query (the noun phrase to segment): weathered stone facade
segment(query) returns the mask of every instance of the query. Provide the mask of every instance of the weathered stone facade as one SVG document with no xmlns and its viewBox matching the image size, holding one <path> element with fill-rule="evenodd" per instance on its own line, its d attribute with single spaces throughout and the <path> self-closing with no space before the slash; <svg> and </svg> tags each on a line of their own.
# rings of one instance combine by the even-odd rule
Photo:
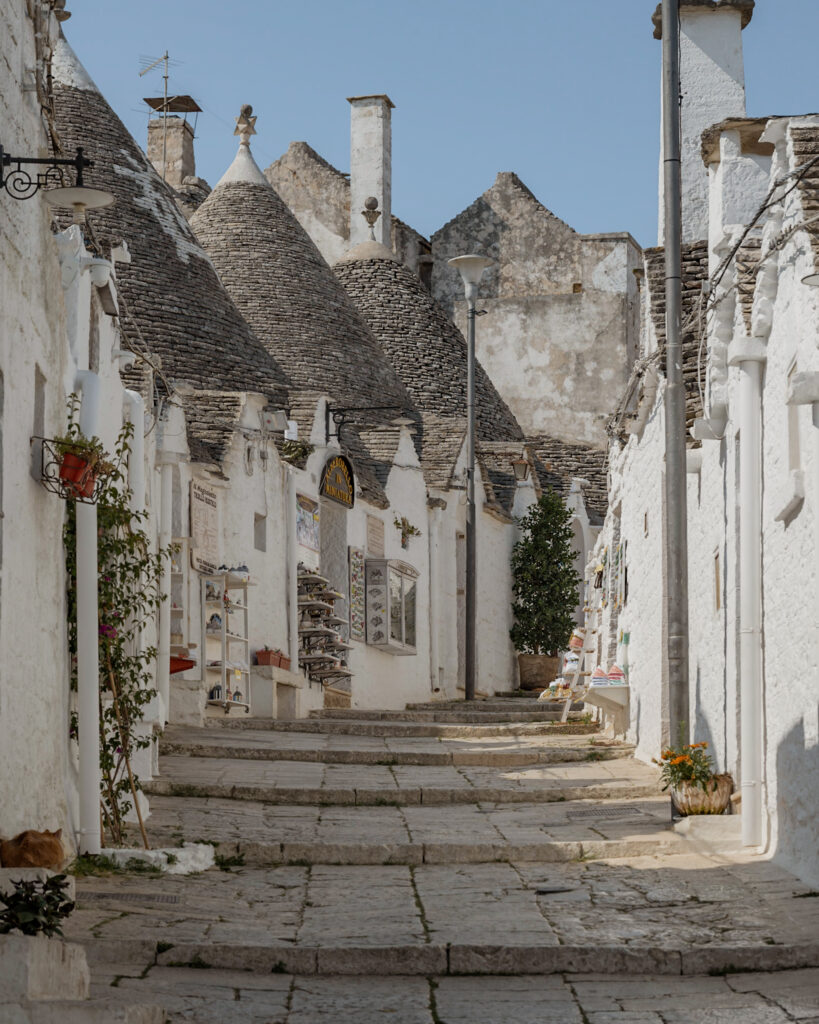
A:
<svg viewBox="0 0 819 1024">
<path fill-rule="evenodd" d="M 480 252 L 497 261 L 481 283 L 480 302 L 488 315 L 480 320 L 476 334 L 477 352 L 483 365 L 527 434 L 544 434 L 569 442 L 605 447 L 605 425 L 615 397 L 624 386 L 637 351 L 639 324 L 639 287 L 633 271 L 639 267 L 640 249 L 629 234 L 580 235 L 545 208 L 515 174 L 502 172 L 487 192 L 432 236 L 433 268 L 432 292 L 462 327 L 466 319 L 461 280 L 446 260 L 466 252 Z"/>
</svg>

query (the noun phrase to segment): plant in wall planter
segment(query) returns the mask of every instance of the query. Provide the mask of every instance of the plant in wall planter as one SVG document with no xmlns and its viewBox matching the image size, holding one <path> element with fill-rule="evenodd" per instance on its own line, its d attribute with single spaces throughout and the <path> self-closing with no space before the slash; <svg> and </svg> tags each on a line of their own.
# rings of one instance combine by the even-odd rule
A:
<svg viewBox="0 0 819 1024">
<path fill-rule="evenodd" d="M 401 547 L 406 550 L 408 548 L 410 538 L 414 536 L 421 536 L 421 531 L 416 527 L 405 517 L 399 517 L 395 514 L 394 519 L 394 527 L 399 530 L 401 534 Z"/>
<path fill-rule="evenodd" d="M 256 661 L 258 666 L 269 666 L 278 667 L 281 662 L 282 652 L 278 649 L 271 649 L 267 644 L 256 652 Z"/>
<path fill-rule="evenodd" d="M 66 433 L 53 439 L 53 449 L 60 463 L 59 476 L 68 497 L 91 497 L 99 477 L 110 474 L 114 469 L 100 439 L 96 436 L 88 438 L 82 434 L 77 419 L 79 400 L 77 394 L 72 394 L 68 401 L 68 422 Z"/>
<path fill-rule="evenodd" d="M 559 652 L 566 647 L 574 625 L 574 613 L 577 603 L 580 578 L 574 567 L 575 553 L 572 547 L 571 513 L 557 493 L 548 488 L 520 521 L 521 537 L 513 549 L 511 561 L 514 599 L 512 607 L 515 622 L 510 634 L 518 654 L 521 687 L 525 689 L 544 688 L 557 677 L 559 666 Z"/>
<path fill-rule="evenodd" d="M 674 806 L 682 816 L 704 814 L 722 814 L 727 808 L 733 788 L 733 780 L 731 774 L 714 772 L 710 756 L 706 751 L 708 743 L 700 742 L 662 751 L 660 760 L 652 759 L 661 767 L 661 775 L 664 782 L 663 790 L 670 790 Z"/>
</svg>

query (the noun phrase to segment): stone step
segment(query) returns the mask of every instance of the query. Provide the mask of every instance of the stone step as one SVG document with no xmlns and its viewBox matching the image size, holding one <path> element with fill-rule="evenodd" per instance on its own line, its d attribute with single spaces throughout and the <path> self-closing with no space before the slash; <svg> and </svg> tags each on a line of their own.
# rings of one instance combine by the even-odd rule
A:
<svg viewBox="0 0 819 1024">
<path fill-rule="evenodd" d="M 491 709 L 473 710 L 460 709 L 420 710 L 415 711 L 327 708 L 311 710 L 309 714 L 309 720 L 329 721 L 393 722 L 408 723 L 424 723 L 429 722 L 474 725 L 547 722 L 557 722 L 561 719 L 562 710 L 552 710 L 536 708 L 516 710 L 506 709 L 495 710 Z M 568 720 L 577 721 L 580 716 L 574 712 Z"/>
<path fill-rule="evenodd" d="M 439 701 L 425 702 L 407 705 L 407 712 L 435 711 L 442 712 L 462 710 L 477 714 L 497 712 L 512 712 L 523 714 L 534 712 L 555 712 L 562 714 L 566 701 L 542 701 L 536 700 L 526 701 L 519 698 L 493 698 L 467 703 L 463 701 Z M 582 701 L 573 701 L 571 708 L 572 712 L 581 712 L 585 706 Z"/>
<path fill-rule="evenodd" d="M 476 738 L 498 736 L 575 735 L 592 735 L 600 732 L 597 725 L 578 722 L 561 723 L 539 722 L 459 725 L 439 722 L 421 723 L 408 723 L 404 721 L 325 719 L 302 719 L 290 721 L 251 718 L 246 716 L 217 716 L 208 721 L 208 726 L 229 729 L 306 733 L 315 733 L 389 737 L 417 737 Z"/>
<path fill-rule="evenodd" d="M 236 970 L 257 974 L 378 976 L 523 975 L 591 974 L 612 976 L 679 975 L 718 975 L 743 971 L 768 972 L 819 967 L 819 943 L 787 942 L 780 945 L 748 945 L 724 942 L 698 948 L 672 943 L 664 947 L 643 943 L 533 944 L 435 942 L 404 944 L 332 944 L 314 945 L 182 942 L 158 954 L 156 964 L 165 967 Z M 116 940 L 88 939 L 85 944 L 91 961 L 102 965 L 113 960 L 131 961 L 147 955 L 152 942 L 125 938 Z"/>
<path fill-rule="evenodd" d="M 112 999 L 95 999 L 84 1001 L 57 1000 L 24 1004 L 0 1005 L 0 1020 L 5 1024 L 165 1024 L 167 1016 L 161 1005 L 143 1005 Z"/>
<path fill-rule="evenodd" d="M 334 764 L 439 766 L 446 765 L 500 767 L 520 767 L 533 764 L 555 764 L 588 761 L 600 761 L 631 756 L 635 747 L 630 744 L 569 746 L 553 746 L 543 749 L 530 749 L 518 751 L 478 750 L 448 750 L 434 751 L 343 749 L 306 749 L 281 747 L 225 745 L 216 742 L 163 739 L 160 743 L 160 754 L 166 755 L 275 761 L 285 761 Z"/>
<path fill-rule="evenodd" d="M 250 867 L 274 867 L 284 865 L 332 865 L 341 866 L 364 865 L 378 866 L 393 865 L 416 866 L 424 864 L 444 865 L 506 863 L 530 863 L 551 864 L 663 855 L 678 851 L 684 842 L 670 832 L 663 840 L 655 837 L 610 840 L 476 843 L 456 842 L 425 843 L 363 842 L 297 842 L 223 841 L 215 844 L 216 858 Z"/>
<path fill-rule="evenodd" d="M 367 806 L 399 806 L 492 803 L 543 803 L 586 800 L 632 799 L 655 796 L 658 790 L 656 782 L 644 783 L 612 781 L 598 784 L 556 784 L 537 787 L 471 786 L 456 787 L 421 785 L 396 789 L 353 787 L 301 787 L 258 784 L 224 783 L 164 778 L 160 777 L 142 784 L 146 794 L 195 798 L 214 798 L 249 801 L 276 805 Z"/>
<path fill-rule="evenodd" d="M 33 1000 L 74 999 L 80 1000 L 87 997 L 89 990 L 89 973 L 83 948 L 77 944 L 43 936 L 25 936 L 14 933 L 0 935 L 0 1011 L 3 1003 L 22 1003 Z"/>
</svg>

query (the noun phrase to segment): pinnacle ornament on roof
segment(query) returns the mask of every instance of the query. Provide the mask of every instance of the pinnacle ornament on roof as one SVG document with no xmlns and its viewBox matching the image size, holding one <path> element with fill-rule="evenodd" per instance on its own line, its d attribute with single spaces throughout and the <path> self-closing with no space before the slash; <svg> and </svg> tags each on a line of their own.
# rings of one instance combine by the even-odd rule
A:
<svg viewBox="0 0 819 1024">
<path fill-rule="evenodd" d="M 381 211 L 378 210 L 378 202 L 377 198 L 370 196 L 365 201 L 365 209 L 361 211 L 370 229 L 370 241 L 376 241 L 374 227 L 378 219 L 381 215 Z"/>
<path fill-rule="evenodd" d="M 241 107 L 239 117 L 236 118 L 236 126 L 233 134 L 240 136 L 240 145 L 250 146 L 250 137 L 256 133 L 255 124 L 258 117 L 253 115 L 253 107 L 249 104 L 245 104 Z"/>
</svg>

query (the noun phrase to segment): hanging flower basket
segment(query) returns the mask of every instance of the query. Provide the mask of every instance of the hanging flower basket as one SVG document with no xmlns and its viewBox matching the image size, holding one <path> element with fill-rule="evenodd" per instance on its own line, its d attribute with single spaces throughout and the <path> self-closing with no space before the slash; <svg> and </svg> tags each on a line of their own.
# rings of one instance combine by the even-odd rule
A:
<svg viewBox="0 0 819 1024">
<path fill-rule="evenodd" d="M 706 783 L 706 789 L 694 782 L 682 781 L 669 787 L 675 806 L 680 814 L 685 816 L 706 814 L 713 815 L 723 814 L 728 806 L 733 788 L 733 780 L 731 774 L 721 774 L 713 777 L 712 781 Z"/>
</svg>

